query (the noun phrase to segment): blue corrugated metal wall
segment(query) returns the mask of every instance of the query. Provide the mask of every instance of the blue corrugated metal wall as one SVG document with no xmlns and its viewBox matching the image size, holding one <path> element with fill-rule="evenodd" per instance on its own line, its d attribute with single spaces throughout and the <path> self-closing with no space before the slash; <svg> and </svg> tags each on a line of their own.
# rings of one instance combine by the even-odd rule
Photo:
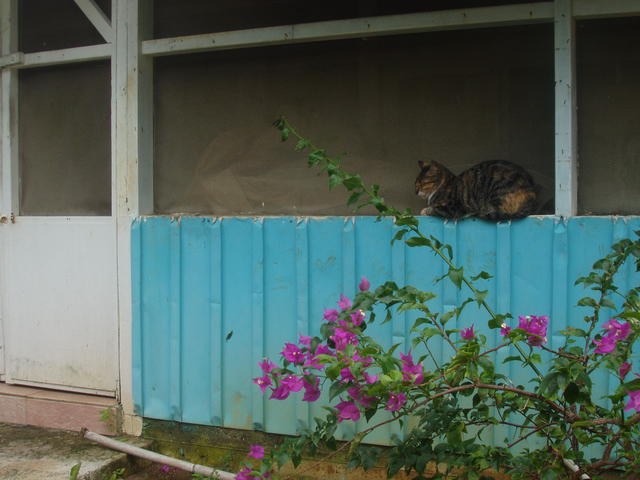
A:
<svg viewBox="0 0 640 480">
<path fill-rule="evenodd" d="M 320 406 L 293 400 L 267 401 L 250 379 L 260 374 L 256 363 L 266 355 L 276 359 L 284 343 L 318 331 L 324 309 L 333 307 L 340 293 L 353 296 L 360 277 L 366 275 L 374 286 L 390 279 L 439 294 L 432 307 L 437 311 L 451 310 L 465 294 L 445 281 L 434 286 L 433 279 L 443 274 L 443 263 L 424 248 L 407 248 L 400 242 L 389 245 L 396 228 L 389 219 L 378 223 L 373 217 L 277 218 L 185 218 L 152 217 L 138 219 L 133 226 L 133 241 L 134 397 L 140 416 L 200 424 L 264 430 L 275 433 L 295 433 L 298 422 L 308 423 L 315 416 L 321 416 Z M 456 223 L 423 217 L 420 228 L 454 247 L 455 258 L 471 275 L 484 270 L 495 276 L 479 285 L 490 290 L 489 303 L 501 313 L 550 315 L 553 329 L 549 336 L 550 346 L 556 348 L 564 343 L 559 331 L 568 325 L 581 326 L 586 310 L 575 307 L 577 300 L 588 293 L 572 284 L 576 278 L 587 273 L 595 260 L 605 255 L 612 243 L 640 229 L 639 218 L 580 217 L 561 222 L 553 218 L 530 218 L 511 223 L 494 224 L 470 219 Z M 407 332 L 414 317 L 404 313 L 387 324 L 373 326 L 372 331 L 388 345 L 402 341 L 408 350 Z M 457 320 L 460 327 L 473 323 L 487 334 L 485 314 L 472 306 Z M 631 265 L 625 266 L 617 282 L 624 290 L 640 280 Z M 511 363 L 506 367 L 515 383 L 526 382 L 525 373 Z M 598 393 L 609 391 L 609 378 L 603 374 L 594 379 Z M 383 441 L 392 431 L 379 432 L 373 440 Z M 500 351 L 495 361 L 500 363 L 510 352 Z M 437 354 L 445 356 L 449 353 L 442 347 Z M 348 436 L 350 427 L 345 425 L 342 432 Z M 489 334 L 497 339 L 498 331 Z"/>
</svg>

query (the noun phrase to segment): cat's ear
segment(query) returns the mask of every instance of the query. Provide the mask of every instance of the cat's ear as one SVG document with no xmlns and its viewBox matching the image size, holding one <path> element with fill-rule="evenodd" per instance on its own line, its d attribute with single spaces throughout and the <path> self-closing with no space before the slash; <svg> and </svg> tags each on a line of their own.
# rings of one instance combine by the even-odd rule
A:
<svg viewBox="0 0 640 480">
<path fill-rule="evenodd" d="M 424 161 L 420 160 L 419 159 L 418 164 L 421 169 L 424 169 L 426 165 L 427 166 L 428 168 L 429 164 L 428 163 L 426 164 L 425 163 Z"/>
</svg>

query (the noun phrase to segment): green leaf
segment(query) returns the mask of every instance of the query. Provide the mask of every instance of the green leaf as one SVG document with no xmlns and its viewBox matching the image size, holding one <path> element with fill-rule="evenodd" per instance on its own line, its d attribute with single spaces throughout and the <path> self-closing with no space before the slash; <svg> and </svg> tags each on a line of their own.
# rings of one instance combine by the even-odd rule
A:
<svg viewBox="0 0 640 480">
<path fill-rule="evenodd" d="M 493 278 L 492 275 L 488 274 L 487 272 L 481 271 L 479 274 L 471 278 L 472 281 L 476 281 L 479 279 L 488 279 Z"/>
<path fill-rule="evenodd" d="M 310 166 L 316 165 L 325 160 L 326 156 L 324 150 L 318 149 L 311 152 L 308 157 L 308 162 Z"/>
<path fill-rule="evenodd" d="M 281 139 L 283 142 L 288 140 L 289 134 L 290 136 L 290 130 L 287 128 L 285 127 L 281 129 Z"/>
<path fill-rule="evenodd" d="M 448 276 L 450 279 L 458 289 L 460 289 L 462 284 L 463 278 L 463 266 L 458 269 L 451 267 L 450 267 L 448 272 Z"/>
<path fill-rule="evenodd" d="M 351 205 L 357 202 L 363 193 L 364 192 L 356 192 L 352 193 L 347 202 L 347 205 Z"/>
<path fill-rule="evenodd" d="M 349 388 L 349 383 L 335 382 L 331 385 L 329 392 L 329 400 L 331 400 L 345 391 Z"/>
<path fill-rule="evenodd" d="M 71 469 L 69 475 L 69 480 L 77 480 L 79 473 L 81 465 L 81 463 L 77 463 L 79 464 L 75 464 Z"/>
<path fill-rule="evenodd" d="M 598 305 L 597 304 L 596 300 L 590 297 L 584 297 L 579 300 L 577 304 L 579 306 L 595 307 Z"/>
<path fill-rule="evenodd" d="M 410 247 L 423 246 L 430 246 L 432 242 L 428 239 L 421 237 L 412 237 L 406 240 L 405 239 L 405 243 Z"/>
<path fill-rule="evenodd" d="M 300 151 L 308 147 L 310 144 L 307 140 L 301 139 L 297 142 L 297 143 L 295 147 L 294 147 L 296 151 Z"/>
</svg>

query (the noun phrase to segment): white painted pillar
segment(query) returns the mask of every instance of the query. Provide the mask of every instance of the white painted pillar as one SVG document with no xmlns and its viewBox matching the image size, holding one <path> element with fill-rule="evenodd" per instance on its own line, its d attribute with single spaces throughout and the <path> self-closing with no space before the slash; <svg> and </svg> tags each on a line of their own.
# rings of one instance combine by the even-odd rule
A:
<svg viewBox="0 0 640 480">
<path fill-rule="evenodd" d="M 0 221 L 10 221 L 12 215 L 18 215 L 19 211 L 18 119 L 18 73 L 16 69 L 3 68 L 0 75 L 0 90 L 1 94 L 0 107 L 0 141 L 1 145 L 0 156 Z M 17 52 L 18 45 L 17 22 L 17 0 L 0 0 L 0 33 L 1 57 Z"/>
<path fill-rule="evenodd" d="M 555 91 L 555 213 L 560 216 L 568 217 L 577 215 L 577 174 L 578 170 L 576 92 L 575 55 L 575 22 L 573 15 L 572 0 L 554 0 Z"/>
<path fill-rule="evenodd" d="M 113 172 L 113 209 L 117 226 L 119 327 L 120 399 L 124 414 L 124 429 L 126 433 L 137 435 L 141 433 L 142 419 L 134 414 L 132 379 L 133 354 L 132 335 L 131 223 L 138 215 L 153 213 L 153 121 L 152 108 L 153 92 L 152 88 L 153 70 L 152 58 L 142 58 L 140 46 L 146 29 L 152 25 L 151 0 L 112 0 L 115 30 L 114 53 L 112 59 L 112 112 L 113 133 L 112 138 Z"/>
</svg>

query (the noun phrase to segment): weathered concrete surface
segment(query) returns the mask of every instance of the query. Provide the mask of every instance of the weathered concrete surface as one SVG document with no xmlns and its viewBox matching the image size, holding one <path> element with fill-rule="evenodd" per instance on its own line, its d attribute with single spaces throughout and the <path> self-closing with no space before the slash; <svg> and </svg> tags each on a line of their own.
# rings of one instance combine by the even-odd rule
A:
<svg viewBox="0 0 640 480">
<path fill-rule="evenodd" d="M 125 473 L 130 473 L 140 466 L 135 460 L 122 453 L 113 451 L 97 445 L 82 438 L 79 433 L 40 428 L 29 426 L 5 424 L 0 424 L 0 480 L 68 480 L 71 468 L 81 462 L 79 480 L 107 480 L 113 471 L 119 468 L 125 468 Z M 151 442 L 141 439 L 128 437 L 119 439 L 147 449 Z"/>
</svg>

